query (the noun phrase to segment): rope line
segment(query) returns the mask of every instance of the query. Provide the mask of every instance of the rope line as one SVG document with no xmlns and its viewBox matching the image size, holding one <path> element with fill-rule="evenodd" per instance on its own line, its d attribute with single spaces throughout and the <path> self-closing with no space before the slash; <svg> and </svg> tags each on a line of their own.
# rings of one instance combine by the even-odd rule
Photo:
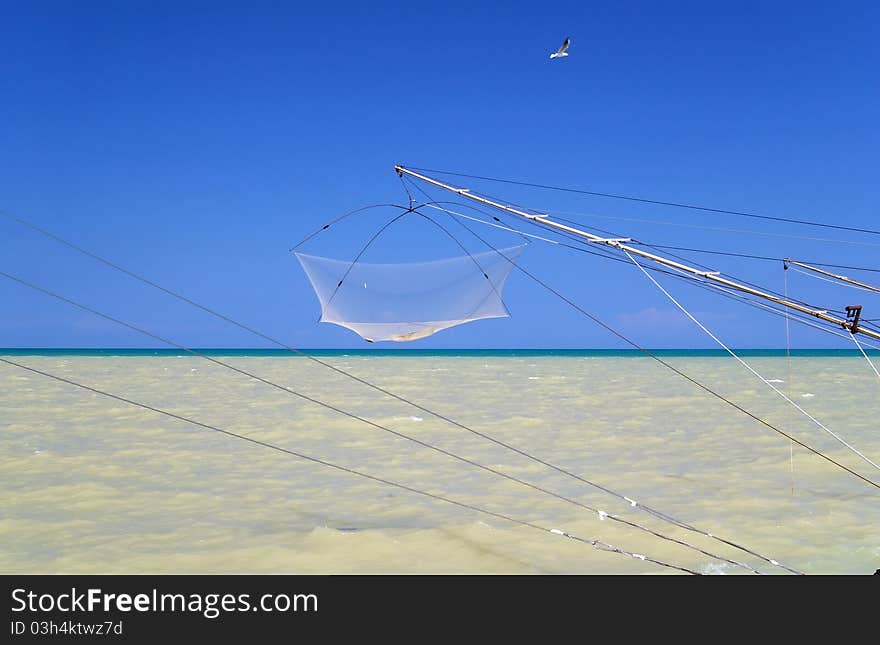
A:
<svg viewBox="0 0 880 645">
<path fill-rule="evenodd" d="M 681 566 L 675 565 L 619 548 L 596 539 L 586 539 L 555 529 L 550 529 L 497 512 L 419 489 L 301 453 L 208 424 L 96 388 L 22 364 L 0 357 L 1 362 L 101 395 L 150 411 L 257 445 L 305 460 L 433 499 L 548 533 L 558 535 L 593 546 L 599 550 L 613 552 L 700 576 L 699 572 Z"/>
<path fill-rule="evenodd" d="M 786 389 L 791 393 L 792 389 L 792 373 L 790 333 L 790 319 L 786 316 L 785 323 L 786 355 L 787 373 Z M 794 494 L 794 443 L 789 441 L 790 455 L 790 471 L 791 491 L 792 497 Z M 789 267 L 788 263 L 783 262 L 783 271 L 784 293 L 785 298 L 788 299 L 788 271 Z"/>
<path fill-rule="evenodd" d="M 549 227 L 541 221 L 529 220 L 529 223 L 546 231 L 552 231 L 553 234 L 575 241 L 579 244 L 585 244 L 584 239 L 570 232 L 560 231 Z M 579 225 L 587 229 L 591 229 L 612 237 L 627 237 L 618 233 L 587 226 L 575 220 L 567 220 L 563 218 L 553 218 L 562 222 L 566 222 Z M 777 292 L 772 291 L 731 274 L 727 274 L 731 277 L 747 285 L 757 289 L 763 289 L 776 296 L 782 296 Z M 668 254 L 678 259 L 696 264 L 697 266 L 712 271 L 712 267 L 703 265 L 688 258 L 684 258 L 673 254 Z M 797 300 L 792 301 L 814 309 L 820 308 L 807 302 Z M 652 248 L 661 248 L 654 245 L 638 241 L 633 241 L 633 243 Z M 540 215 L 544 214 L 532 209 L 526 209 L 522 206 L 518 206 L 519 209 L 531 210 Z M 425 191 L 419 188 L 423 194 L 430 198 Z M 486 212 L 471 206 L 475 211 Z M 595 247 L 596 243 L 590 242 L 588 243 Z M 626 260 L 619 258 L 623 262 L 629 264 Z M 826 307 L 821 308 L 829 311 L 831 310 Z M 609 249 L 601 249 L 610 253 Z M 417 187 L 413 180 L 409 180 Z M 607 257 L 614 257 L 612 254 Z"/>
<path fill-rule="evenodd" d="M 694 224 L 637 218 L 565 211 L 558 211 L 554 214 L 580 216 L 651 224 L 720 232 L 780 238 L 792 239 L 861 246 L 876 247 L 880 246 L 878 243 L 799 235 L 759 231 L 754 230 L 711 226 L 703 226 Z M 577 220 L 569 220 L 579 224 Z"/>
<path fill-rule="evenodd" d="M 333 292 L 327 302 L 328 307 L 345 280 L 353 269 L 355 265 L 361 257 L 378 237 L 389 227 L 407 214 L 411 210 L 403 208 L 403 212 L 389 220 L 375 232 L 371 238 L 366 242 L 349 265 L 342 277 L 338 282 Z"/>
<path fill-rule="evenodd" d="M 650 271 L 668 276 L 716 293 L 721 296 L 736 300 L 753 307 L 763 309 L 776 315 L 783 316 L 790 320 L 828 334 L 845 338 L 846 335 L 824 326 L 817 324 L 805 314 L 777 309 L 765 303 L 753 300 L 745 295 L 715 283 L 706 281 L 694 275 L 676 270 L 652 266 L 646 266 Z M 609 249 L 589 243 L 595 248 L 589 248 L 579 245 L 573 245 L 543 237 L 531 236 L 539 240 L 580 252 L 586 253 L 632 266 L 628 259 L 612 254 Z M 486 212 L 469 204 L 459 204 L 455 202 L 438 202 L 432 202 L 431 207 L 478 223 L 494 226 L 488 222 L 448 209 L 440 208 L 435 204 L 450 203 L 467 207 L 485 214 Z M 803 301 L 788 298 L 785 294 L 778 294 L 788 300 L 813 308 L 818 308 Z M 862 325 L 869 328 L 874 327 L 868 319 L 862 319 Z M 863 341 L 863 344 L 873 349 L 880 349 L 880 347 Z M 526 235 L 528 234 L 513 228 L 503 227 L 503 228 Z M 588 244 L 572 235 L 570 237 L 581 244 Z M 644 246 L 652 246 L 641 242 Z"/>
<path fill-rule="evenodd" d="M 816 324 L 812 319 L 805 315 L 777 309 L 762 302 L 754 301 L 741 293 L 735 292 L 714 282 L 708 282 L 693 275 L 660 267 L 648 266 L 648 270 L 669 276 L 717 293 L 725 297 L 736 300 L 753 307 L 763 309 L 777 315 L 785 316 L 789 320 L 805 325 L 825 333 L 845 338 L 846 334 L 840 333 L 832 329 Z M 445 208 L 436 205 L 446 203 L 466 207 L 491 217 L 497 221 L 501 221 L 484 210 L 465 203 L 436 201 L 427 203 L 423 205 L 475 222 L 513 232 L 559 246 L 623 263 L 631 267 L 630 262 L 602 247 L 587 248 L 583 240 L 573 235 L 566 235 L 580 244 L 573 245 L 548 238 L 533 235 L 511 227 L 498 225 Z M 786 294 L 778 294 L 785 299 L 812 308 L 819 308 L 806 302 L 790 298 Z M 873 327 L 869 319 L 862 319 L 863 326 L 869 328 Z M 659 247 L 641 242 L 631 242 L 654 248 Z M 876 349 L 880 348 L 865 341 L 866 346 Z M 747 281 L 737 278 L 748 285 Z"/>
<path fill-rule="evenodd" d="M 757 377 L 775 392 L 784 400 L 794 407 L 821 429 L 829 434 L 855 454 L 880 471 L 880 466 L 854 447 L 833 431 L 828 428 L 766 379 L 762 376 L 734 352 L 698 320 L 685 308 L 645 270 L 637 260 L 627 253 L 633 263 L 640 268 L 645 275 L 674 304 L 693 322 L 750 372 Z"/>
<path fill-rule="evenodd" d="M 677 269 L 667 270 L 651 266 L 644 266 L 647 270 L 669 276 L 690 285 L 706 289 L 726 298 L 739 301 L 747 305 L 765 310 L 776 315 L 785 317 L 790 320 L 816 329 L 821 332 L 840 337 L 845 339 L 847 335 L 834 329 L 817 324 L 806 314 L 790 310 L 786 308 L 776 308 L 762 301 L 752 299 L 740 292 L 682 271 Z M 863 344 L 873 349 L 880 349 L 880 346 L 863 341 Z"/>
<path fill-rule="evenodd" d="M 880 484 L 870 479 L 786 433 L 738 404 L 726 398 L 664 360 L 648 349 L 643 347 L 594 315 L 585 310 L 579 305 L 523 267 L 518 263 L 511 261 L 516 268 L 525 275 L 561 299 L 580 313 L 625 342 L 691 383 L 777 433 L 794 441 L 809 451 L 866 483 L 876 488 L 880 488 Z M 482 240 L 488 247 L 494 248 L 489 242 Z M 462 226 L 468 227 L 460 222 Z M 471 231 L 474 235 L 479 236 Z"/>
<path fill-rule="evenodd" d="M 150 337 L 275 388 L 283 392 L 323 407 L 449 457 L 555 498 L 569 503 L 596 514 L 601 518 L 605 517 L 708 555 L 719 560 L 747 568 L 755 573 L 760 573 L 746 565 L 708 552 L 682 541 L 663 535 L 636 523 L 610 514 L 578 501 L 553 492 L 549 490 L 429 443 L 375 422 L 338 407 L 263 378 L 252 373 L 182 345 L 129 323 L 121 320 L 4 272 L 0 272 L 0 275 L 35 290 L 70 304 L 105 319 Z"/>
<path fill-rule="evenodd" d="M 492 290 L 498 298 L 505 310 L 509 310 L 502 296 L 494 282 L 490 279 L 486 271 L 469 250 L 446 228 L 429 216 L 423 213 L 418 209 L 421 207 L 415 207 L 414 212 L 438 228 L 458 245 L 461 250 L 465 252 L 480 272 L 490 284 Z M 466 316 L 469 317 L 484 304 L 491 294 L 487 293 L 483 300 L 476 304 Z"/>
<path fill-rule="evenodd" d="M 850 334 L 850 336 L 868 363 L 871 368 L 877 376 L 880 380 L 880 372 L 871 360 L 857 339 L 855 334 Z"/>
<path fill-rule="evenodd" d="M 779 262 L 784 261 L 784 258 L 723 251 L 666 245 L 661 245 L 657 244 L 647 245 L 645 243 L 633 241 L 632 244 L 644 244 L 656 249 L 668 249 L 709 254 L 761 260 L 775 262 Z M 880 272 L 877 268 L 860 267 L 849 265 L 840 265 L 807 260 L 802 260 L 802 263 L 835 268 L 840 268 L 873 272 Z"/>
<path fill-rule="evenodd" d="M 348 212 L 334 219 L 330 222 L 324 225 L 307 236 L 288 250 L 290 253 L 297 248 L 337 223 L 356 213 L 375 208 L 386 207 L 390 207 L 403 208 L 398 205 L 392 204 L 375 204 L 368 206 L 358 208 Z M 55 237 L 50 234 L 23 220 L 3 212 L 2 214 L 18 222 L 23 225 L 38 231 L 51 237 Z"/>
<path fill-rule="evenodd" d="M 880 288 L 854 284 L 845 280 L 831 278 L 818 275 L 813 272 L 806 271 L 795 266 L 790 266 L 791 269 L 806 276 L 838 286 L 844 286 L 858 290 L 876 293 L 880 293 Z"/>
<path fill-rule="evenodd" d="M 880 235 L 880 230 L 844 226 L 799 219 L 779 217 L 747 212 L 716 208 L 678 202 L 673 202 L 616 194 L 547 185 L 522 181 L 496 178 L 423 168 L 413 166 L 412 169 L 421 171 L 517 185 L 566 192 L 644 203 L 722 214 L 727 214 L 766 220 L 776 221 L 825 228 Z"/>
<path fill-rule="evenodd" d="M 414 407 L 441 420 L 554 470 L 616 497 L 620 500 L 630 503 L 630 498 L 622 494 L 579 476 L 527 452 L 467 426 L 455 420 L 399 395 L 297 349 L 211 309 L 109 261 L 68 241 L 23 220 L 13 218 L 18 222 L 54 240 L 131 277 L 270 342 L 286 349 L 383 394 Z M 639 503 L 639 508 L 652 515 L 683 528 L 705 535 L 711 535 L 707 532 L 689 525 L 648 506 Z M 713 535 L 713 538 L 768 562 L 774 561 L 734 542 Z"/>
</svg>

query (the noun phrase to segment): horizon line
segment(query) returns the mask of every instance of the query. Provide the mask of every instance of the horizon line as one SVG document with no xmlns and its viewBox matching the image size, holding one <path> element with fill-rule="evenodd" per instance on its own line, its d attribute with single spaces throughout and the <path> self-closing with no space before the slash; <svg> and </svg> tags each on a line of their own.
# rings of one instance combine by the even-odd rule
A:
<svg viewBox="0 0 880 645">
<path fill-rule="evenodd" d="M 479 352 L 606 352 L 644 354 L 648 353 L 693 352 L 728 354 L 725 349 L 717 348 L 674 347 L 636 349 L 634 348 L 582 347 L 443 347 L 437 348 L 384 346 L 378 347 L 317 347 L 305 348 L 301 347 L 293 349 L 273 347 L 192 347 L 186 349 L 162 347 L 71 347 L 19 346 L 17 347 L 0 347 L 0 353 L 9 352 L 117 352 L 121 353 L 136 352 L 144 352 L 168 354 L 187 354 L 191 352 L 250 352 L 288 354 L 295 355 L 299 353 L 318 352 L 355 352 L 367 354 L 376 353 L 418 353 Z M 839 354 L 860 354 L 859 349 L 849 348 L 816 347 L 786 348 L 782 347 L 745 347 L 731 349 L 735 352 L 780 352 L 784 353 L 823 352 Z M 880 353 L 880 349 L 864 348 L 867 353 Z"/>
</svg>

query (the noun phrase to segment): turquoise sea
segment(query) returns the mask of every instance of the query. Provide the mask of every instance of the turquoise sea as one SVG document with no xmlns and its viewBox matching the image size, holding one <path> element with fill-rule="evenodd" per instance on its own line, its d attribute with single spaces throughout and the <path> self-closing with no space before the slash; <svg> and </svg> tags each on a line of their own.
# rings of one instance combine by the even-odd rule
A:
<svg viewBox="0 0 880 645">
<path fill-rule="evenodd" d="M 307 350 L 318 361 L 276 350 L 199 350 L 225 365 L 172 349 L 5 349 L 0 357 L 46 374 L 0 362 L 0 573 L 426 573 L 675 574 L 674 566 L 716 574 L 788 573 L 769 559 L 806 574 L 869 574 L 880 566 L 880 473 L 874 465 L 880 460 L 880 380 L 860 353 L 848 350 L 754 350 L 737 352 L 766 382 L 720 351 L 657 350 L 664 364 L 635 350 Z M 644 510 L 645 505 L 679 521 L 677 525 Z M 364 385 L 364 381 L 414 403 L 417 407 Z M 736 549 L 704 533 L 724 538 L 753 552 Z"/>
<path fill-rule="evenodd" d="M 633 349 L 406 349 L 377 348 L 373 349 L 305 349 L 301 352 L 314 356 L 389 356 L 412 357 L 447 357 L 451 356 L 474 357 L 545 357 L 549 356 L 568 357 L 646 357 L 646 352 Z M 185 350 L 160 348 L 0 348 L 0 355 L 16 356 L 172 356 L 189 354 Z M 737 355 L 745 357 L 785 357 L 789 355 L 797 357 L 857 357 L 862 355 L 855 349 L 762 349 L 736 349 Z M 289 356 L 296 354 L 286 349 L 238 348 L 200 348 L 193 351 L 213 356 L 243 356 L 256 357 Z M 663 357 L 728 357 L 728 353 L 721 349 L 649 349 L 650 354 Z M 880 350 L 865 349 L 870 356 L 880 355 Z"/>
</svg>

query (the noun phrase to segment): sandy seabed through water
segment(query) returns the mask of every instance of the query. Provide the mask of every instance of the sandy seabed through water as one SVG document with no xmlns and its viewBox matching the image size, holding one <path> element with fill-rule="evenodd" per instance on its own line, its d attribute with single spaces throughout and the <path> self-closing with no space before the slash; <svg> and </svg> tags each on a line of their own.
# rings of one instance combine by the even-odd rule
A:
<svg viewBox="0 0 880 645">
<path fill-rule="evenodd" d="M 369 388 L 303 357 L 226 357 L 219 359 L 290 389 L 587 506 L 563 501 L 194 356 L 34 356 L 7 357 L 17 362 L 248 437 L 531 524 L 526 526 L 374 481 L 113 400 L 4 364 L 0 373 L 0 573 L 288 573 L 665 574 L 679 571 L 550 533 L 551 528 L 704 573 L 749 574 L 749 569 L 725 562 L 724 557 L 768 573 L 787 573 L 762 559 L 662 521 L 616 497 Z M 535 356 L 340 356 L 320 359 L 591 482 L 807 574 L 870 574 L 880 566 L 880 506 L 876 487 L 831 464 L 645 357 Z M 749 364 L 837 435 L 877 463 L 880 454 L 880 384 L 862 359 L 849 357 L 795 357 L 749 358 Z M 667 361 L 764 420 L 873 481 L 880 481 L 879 472 L 795 409 L 730 357 L 677 357 Z M 715 558 L 605 517 L 597 511 L 618 516 L 723 557 Z"/>
</svg>

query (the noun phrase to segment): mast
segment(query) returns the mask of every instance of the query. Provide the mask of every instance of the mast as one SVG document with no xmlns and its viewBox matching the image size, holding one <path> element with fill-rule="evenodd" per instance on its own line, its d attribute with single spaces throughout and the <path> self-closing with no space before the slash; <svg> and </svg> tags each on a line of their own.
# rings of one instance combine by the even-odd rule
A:
<svg viewBox="0 0 880 645">
<path fill-rule="evenodd" d="M 557 230 L 576 235 L 592 243 L 601 244 L 704 279 L 719 285 L 770 301 L 790 309 L 795 310 L 840 327 L 853 334 L 860 333 L 880 341 L 880 333 L 860 327 L 857 321 L 841 318 L 830 314 L 825 310 L 815 309 L 787 299 L 779 297 L 725 278 L 718 272 L 705 271 L 626 244 L 632 238 L 604 238 L 588 232 L 550 220 L 547 215 L 534 215 L 471 193 L 469 189 L 452 186 L 416 172 L 399 165 L 395 165 L 395 170 L 401 178 L 405 174 L 473 201 L 481 203 Z"/>
</svg>

